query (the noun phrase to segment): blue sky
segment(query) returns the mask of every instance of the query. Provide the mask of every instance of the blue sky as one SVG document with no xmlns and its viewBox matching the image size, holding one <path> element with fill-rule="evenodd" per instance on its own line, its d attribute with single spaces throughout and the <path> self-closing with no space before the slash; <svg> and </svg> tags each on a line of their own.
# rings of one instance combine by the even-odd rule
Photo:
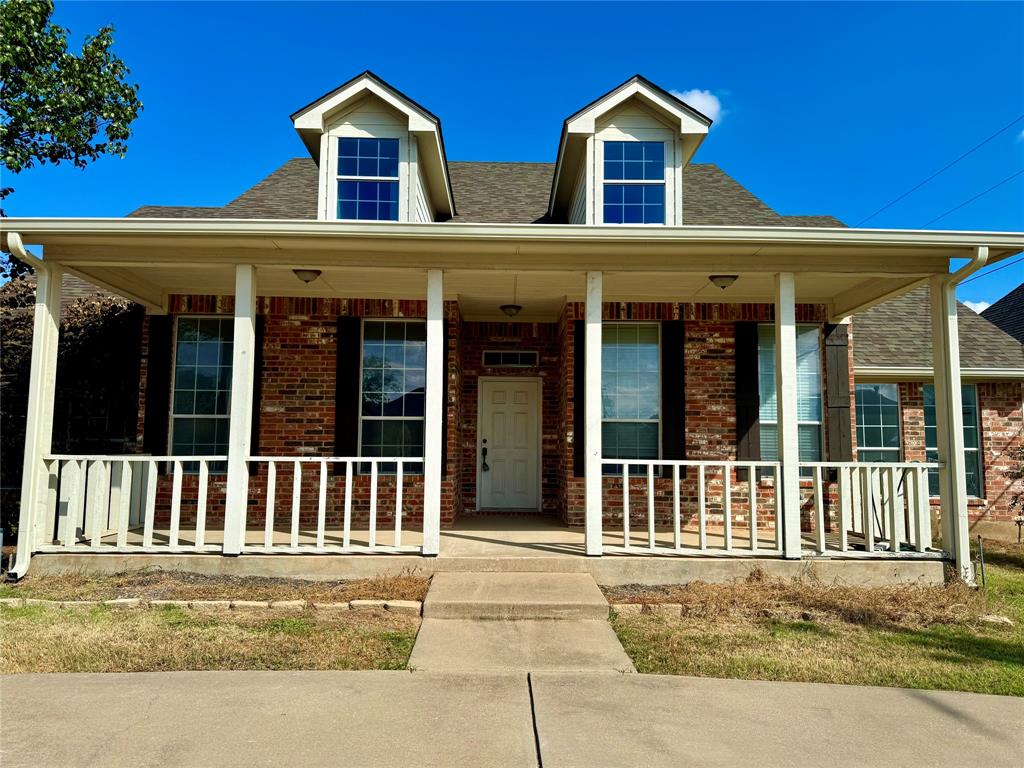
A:
<svg viewBox="0 0 1024 768">
<path fill-rule="evenodd" d="M 287 118 L 291 112 L 368 67 L 442 117 L 449 159 L 553 161 L 563 118 L 638 71 L 671 91 L 698 91 L 694 105 L 720 114 L 695 161 L 716 163 L 772 206 L 784 214 L 833 214 L 852 226 L 1024 112 L 1024 3 L 836 4 L 453 3 L 438 4 L 58 2 L 55 21 L 71 29 L 73 42 L 107 22 L 115 25 L 116 52 L 129 64 L 145 105 L 125 159 L 107 158 L 85 169 L 41 167 L 3 181 L 17 189 L 4 206 L 12 216 L 120 216 L 142 204 L 222 205 L 303 149 Z M 917 228 L 1024 167 L 1024 119 L 914 194 L 867 222 L 868 226 Z M 927 228 L 1024 231 L 1023 174 Z M 1023 262 L 971 282 L 960 290 L 961 300 L 993 302 L 1024 280 Z"/>
</svg>

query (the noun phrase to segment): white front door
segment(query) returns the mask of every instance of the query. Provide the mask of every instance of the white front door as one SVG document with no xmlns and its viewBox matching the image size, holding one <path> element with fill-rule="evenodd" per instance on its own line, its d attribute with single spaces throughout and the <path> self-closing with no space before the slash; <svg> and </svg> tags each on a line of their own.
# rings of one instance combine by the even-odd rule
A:
<svg viewBox="0 0 1024 768">
<path fill-rule="evenodd" d="M 478 501 L 480 509 L 513 509 L 540 510 L 539 468 L 540 381 L 536 379 L 503 378 L 499 379 L 481 379 L 479 383 L 479 418 L 477 466 L 478 470 Z"/>
</svg>

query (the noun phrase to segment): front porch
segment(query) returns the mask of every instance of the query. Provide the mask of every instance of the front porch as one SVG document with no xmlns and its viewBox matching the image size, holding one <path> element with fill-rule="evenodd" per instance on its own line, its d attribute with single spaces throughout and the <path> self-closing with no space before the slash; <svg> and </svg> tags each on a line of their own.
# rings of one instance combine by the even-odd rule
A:
<svg viewBox="0 0 1024 768">
<path fill-rule="evenodd" d="M 186 242 L 205 258 L 183 271 L 164 232 L 145 232 L 145 222 L 132 221 L 137 237 L 98 235 L 84 245 L 37 235 L 49 248 L 47 261 L 37 260 L 39 288 L 16 574 L 23 575 L 33 553 L 49 564 L 81 556 L 108 563 L 158 558 L 214 569 L 326 572 L 331 562 L 357 571 L 390 557 L 388 568 L 452 568 L 474 560 L 527 570 L 543 559 L 566 560 L 558 567 L 610 569 L 660 583 L 699 568 L 738 574 L 755 562 L 837 569 L 865 560 L 887 564 L 878 573 L 941 573 L 942 561 L 953 560 L 964 580 L 972 580 L 967 542 L 954 285 L 947 272 L 949 258 L 971 252 L 959 245 L 861 241 L 837 232 L 830 247 L 775 230 L 737 239 L 718 232 L 633 233 L 625 242 L 579 229 L 557 243 L 518 230 L 517 269 L 480 270 L 479 258 L 509 256 L 490 233 L 464 233 L 456 226 L 426 230 L 400 246 L 410 251 L 385 269 L 373 266 L 384 240 L 314 224 L 320 237 L 240 233 L 237 250 L 194 233 Z M 140 453 L 120 457 L 52 454 L 50 440 L 61 274 L 66 269 L 149 305 L 149 379 L 172 378 L 174 364 L 157 365 L 153 331 L 161 317 L 200 313 L 231 325 L 224 452 L 170 454 L 165 409 L 148 387 L 139 422 L 164 416 L 164 435 L 140 434 Z M 815 460 L 805 457 L 797 342 L 798 324 L 817 328 L 815 345 L 825 349 L 848 314 L 926 280 L 932 281 L 936 397 L 939 460 L 931 463 L 862 463 L 852 460 L 848 368 L 820 361 Z M 483 438 L 488 417 L 518 417 L 511 411 L 483 411 L 482 385 L 537 379 L 537 420 L 522 433 L 535 463 L 503 478 L 522 482 L 524 503 L 496 505 L 550 513 L 545 519 L 478 516 L 495 503 L 501 444 Z M 602 351 L 607 324 L 656 326 L 656 414 L 621 418 L 612 412 Z M 368 388 L 366 322 L 422 323 L 413 343 L 423 362 L 400 364 L 409 385 Z M 770 344 L 774 384 L 760 392 L 773 403 L 760 444 L 748 427 L 751 403 L 739 401 L 739 387 L 759 370 L 740 367 L 741 324 L 748 363 L 760 356 L 758 322 Z M 404 454 L 383 437 L 368 450 L 363 420 L 376 406 L 382 419 L 414 416 L 423 438 Z M 549 356 L 524 378 L 501 366 L 485 370 L 475 362 L 496 337 L 500 352 L 531 346 Z M 654 423 L 654 441 L 641 453 L 612 428 L 619 422 L 642 426 Z M 725 266 L 739 289 L 708 296 L 708 276 Z M 938 545 L 934 540 L 928 472 L 937 473 L 941 513 Z M 496 312 L 510 286 L 524 313 L 512 321 Z M 526 337 L 485 330 L 512 324 L 534 328 Z M 275 333 L 272 360 L 263 365 L 264 333 Z M 305 285 L 292 273 L 295 263 L 320 277 Z M 452 238 L 447 258 L 436 257 L 437 239 Z M 622 371 L 642 382 L 644 367 L 627 367 Z M 989 249 L 977 246 L 974 265 L 984 263 Z M 619 396 L 636 396 L 637 385 L 625 384 Z M 617 447 L 604 448 L 605 433 L 616 435 Z M 304 555 L 318 555 L 306 565 L 289 564 Z"/>
</svg>

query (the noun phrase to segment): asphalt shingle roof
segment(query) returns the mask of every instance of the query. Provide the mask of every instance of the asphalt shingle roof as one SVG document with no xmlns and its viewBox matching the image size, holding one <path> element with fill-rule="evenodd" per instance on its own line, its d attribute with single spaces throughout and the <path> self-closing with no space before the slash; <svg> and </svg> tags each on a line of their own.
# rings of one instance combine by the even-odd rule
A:
<svg viewBox="0 0 1024 768">
<path fill-rule="evenodd" d="M 1019 341 L 1024 343 L 1024 282 L 1015 289 L 991 306 L 982 312 L 982 316 Z"/>
<path fill-rule="evenodd" d="M 926 285 L 856 315 L 853 319 L 854 362 L 856 366 L 904 367 L 929 367 L 933 365 L 932 354 L 929 289 Z M 958 304 L 961 367 L 966 369 L 977 368 L 1001 368 L 1024 369 L 1024 345 L 963 304 Z"/>
</svg>

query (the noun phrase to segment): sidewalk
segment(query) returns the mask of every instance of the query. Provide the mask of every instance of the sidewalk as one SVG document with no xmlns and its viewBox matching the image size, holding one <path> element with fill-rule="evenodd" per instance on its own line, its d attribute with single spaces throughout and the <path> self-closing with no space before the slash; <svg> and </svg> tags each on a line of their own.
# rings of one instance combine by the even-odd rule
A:
<svg viewBox="0 0 1024 768">
<path fill-rule="evenodd" d="M 420 672 L 182 672 L 97 675 L 25 675 L 0 678 L 0 763 L 6 768 L 56 768 L 177 766 L 251 768 L 262 766 L 528 766 L 548 768 L 615 766 L 831 766 L 1017 766 L 1024 751 L 1024 702 L 1020 699 L 945 692 L 595 673 L 443 674 Z"/>
</svg>

